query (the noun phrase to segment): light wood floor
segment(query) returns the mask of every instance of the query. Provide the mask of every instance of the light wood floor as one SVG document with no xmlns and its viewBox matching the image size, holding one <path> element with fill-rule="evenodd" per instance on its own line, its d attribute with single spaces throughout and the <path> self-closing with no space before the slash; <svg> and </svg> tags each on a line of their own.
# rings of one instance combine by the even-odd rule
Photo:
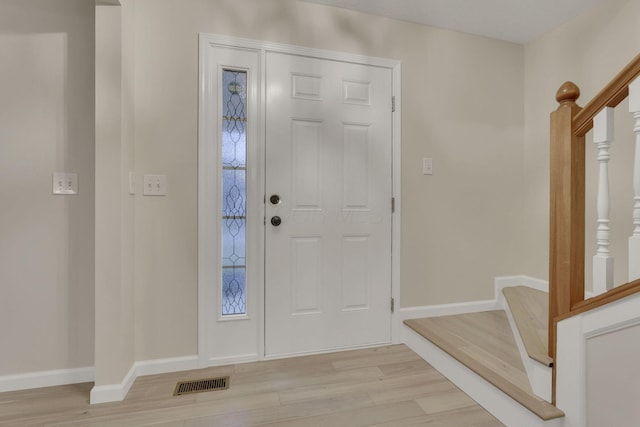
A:
<svg viewBox="0 0 640 427">
<path fill-rule="evenodd" d="M 420 426 L 502 426 L 498 421 L 403 344 L 385 347 L 244 364 L 137 378 L 124 402 L 88 405 L 91 383 L 5 393 L 0 393 L 0 426 L 127 426 L 197 427 L 212 426 Z M 230 374 L 230 389 L 176 397 L 172 396 L 176 381 Z"/>
</svg>

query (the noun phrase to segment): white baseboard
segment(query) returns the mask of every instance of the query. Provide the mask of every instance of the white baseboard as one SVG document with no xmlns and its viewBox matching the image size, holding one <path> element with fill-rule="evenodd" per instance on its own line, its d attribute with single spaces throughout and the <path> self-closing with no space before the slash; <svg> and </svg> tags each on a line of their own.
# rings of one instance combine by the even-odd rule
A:
<svg viewBox="0 0 640 427">
<path fill-rule="evenodd" d="M 142 376 L 199 369 L 198 356 L 194 356 L 149 360 L 135 362 L 121 383 L 95 386 L 91 390 L 91 403 L 100 403 L 123 400 L 137 376 Z M 95 382 L 95 371 L 94 367 L 81 368 L 41 371 L 10 375 L 0 376 L 0 392 L 4 392 L 89 382 Z"/>
<path fill-rule="evenodd" d="M 159 374 L 197 369 L 200 367 L 197 354 L 192 356 L 188 356 L 172 358 L 158 359 L 139 361 L 135 363 L 136 372 L 136 376 L 142 376 Z"/>
<path fill-rule="evenodd" d="M 549 292 L 549 283 L 548 281 L 524 275 L 514 276 L 496 277 L 495 282 L 496 295 L 498 296 L 501 292 L 502 288 L 522 285 L 545 292 Z M 593 292 L 585 289 L 585 300 L 596 296 Z"/>
<path fill-rule="evenodd" d="M 514 276 L 495 277 L 495 291 L 497 296 L 502 294 L 502 289 L 507 287 L 520 286 L 525 286 L 545 292 L 548 292 L 549 288 L 548 281 L 540 279 L 525 275 L 520 275 Z"/>
<path fill-rule="evenodd" d="M 504 298 L 502 292 L 502 288 L 522 285 L 547 292 L 548 290 L 548 282 L 543 280 L 524 275 L 495 277 L 494 293 L 494 300 L 484 300 L 458 303 L 412 307 L 403 307 L 398 312 L 398 320 L 400 324 L 405 320 L 410 319 L 462 314 L 503 309 L 504 307 Z"/>
<path fill-rule="evenodd" d="M 234 364 L 241 363 L 245 363 L 252 362 L 260 360 L 260 359 L 257 353 L 251 353 L 247 354 L 243 354 L 235 356 L 213 357 L 205 361 L 206 366 L 221 366 Z"/>
<path fill-rule="evenodd" d="M 149 360 L 135 362 L 121 383 L 96 386 L 92 387 L 90 398 L 90 403 L 94 404 L 119 401 L 123 400 L 137 377 L 143 376 L 190 370 L 199 368 L 198 359 L 198 355 L 181 357 Z"/>
<path fill-rule="evenodd" d="M 136 369 L 134 364 L 125 376 L 120 384 L 113 384 L 94 386 L 90 393 L 90 404 L 94 404 L 110 402 L 121 401 L 125 398 L 129 390 L 133 384 L 136 378 Z"/>
<path fill-rule="evenodd" d="M 483 301 L 476 301 L 459 303 L 415 307 L 405 307 L 400 309 L 398 313 L 398 319 L 401 324 L 404 320 L 411 319 L 462 314 L 477 312 L 496 310 L 500 308 L 497 304 L 495 300 L 485 300 Z"/>
<path fill-rule="evenodd" d="M 94 381 L 94 367 L 85 367 L 83 368 L 63 369 L 57 370 L 41 371 L 19 374 L 0 376 L 0 392 L 14 391 L 37 388 L 62 385 L 89 382 Z"/>
</svg>

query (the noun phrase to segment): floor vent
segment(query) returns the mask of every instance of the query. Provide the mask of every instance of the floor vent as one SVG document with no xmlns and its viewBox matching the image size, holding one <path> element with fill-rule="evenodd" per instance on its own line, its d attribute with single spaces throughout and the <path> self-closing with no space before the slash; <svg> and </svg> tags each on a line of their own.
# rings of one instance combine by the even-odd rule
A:
<svg viewBox="0 0 640 427">
<path fill-rule="evenodd" d="M 174 396 L 187 394 L 217 390 L 224 390 L 229 388 L 229 376 L 223 376 L 225 377 L 220 377 L 186 381 L 178 382 L 174 391 Z"/>
</svg>

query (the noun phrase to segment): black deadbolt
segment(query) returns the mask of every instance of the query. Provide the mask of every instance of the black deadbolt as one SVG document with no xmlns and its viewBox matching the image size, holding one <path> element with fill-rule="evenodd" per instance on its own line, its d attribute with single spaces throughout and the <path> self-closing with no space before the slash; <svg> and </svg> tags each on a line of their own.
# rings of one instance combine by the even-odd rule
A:
<svg viewBox="0 0 640 427">
<path fill-rule="evenodd" d="M 275 194 L 273 195 L 271 195 L 269 200 L 272 205 L 276 205 L 280 203 L 280 199 L 279 195 Z"/>
<path fill-rule="evenodd" d="M 270 221 L 272 225 L 276 227 L 280 225 L 281 223 L 282 222 L 280 217 L 278 216 L 273 216 Z"/>
</svg>

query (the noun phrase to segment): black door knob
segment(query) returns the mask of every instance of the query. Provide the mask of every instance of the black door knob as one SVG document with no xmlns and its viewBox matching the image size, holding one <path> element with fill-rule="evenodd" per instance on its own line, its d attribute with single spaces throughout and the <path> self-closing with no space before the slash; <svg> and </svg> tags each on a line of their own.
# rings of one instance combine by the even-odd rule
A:
<svg viewBox="0 0 640 427">
<path fill-rule="evenodd" d="M 275 194 L 274 194 L 272 195 L 271 195 L 269 200 L 272 205 L 277 205 L 280 203 L 280 199 L 279 195 Z"/>
<path fill-rule="evenodd" d="M 278 216 L 273 216 L 270 221 L 272 225 L 276 227 L 280 225 L 282 221 L 280 217 Z"/>
</svg>

